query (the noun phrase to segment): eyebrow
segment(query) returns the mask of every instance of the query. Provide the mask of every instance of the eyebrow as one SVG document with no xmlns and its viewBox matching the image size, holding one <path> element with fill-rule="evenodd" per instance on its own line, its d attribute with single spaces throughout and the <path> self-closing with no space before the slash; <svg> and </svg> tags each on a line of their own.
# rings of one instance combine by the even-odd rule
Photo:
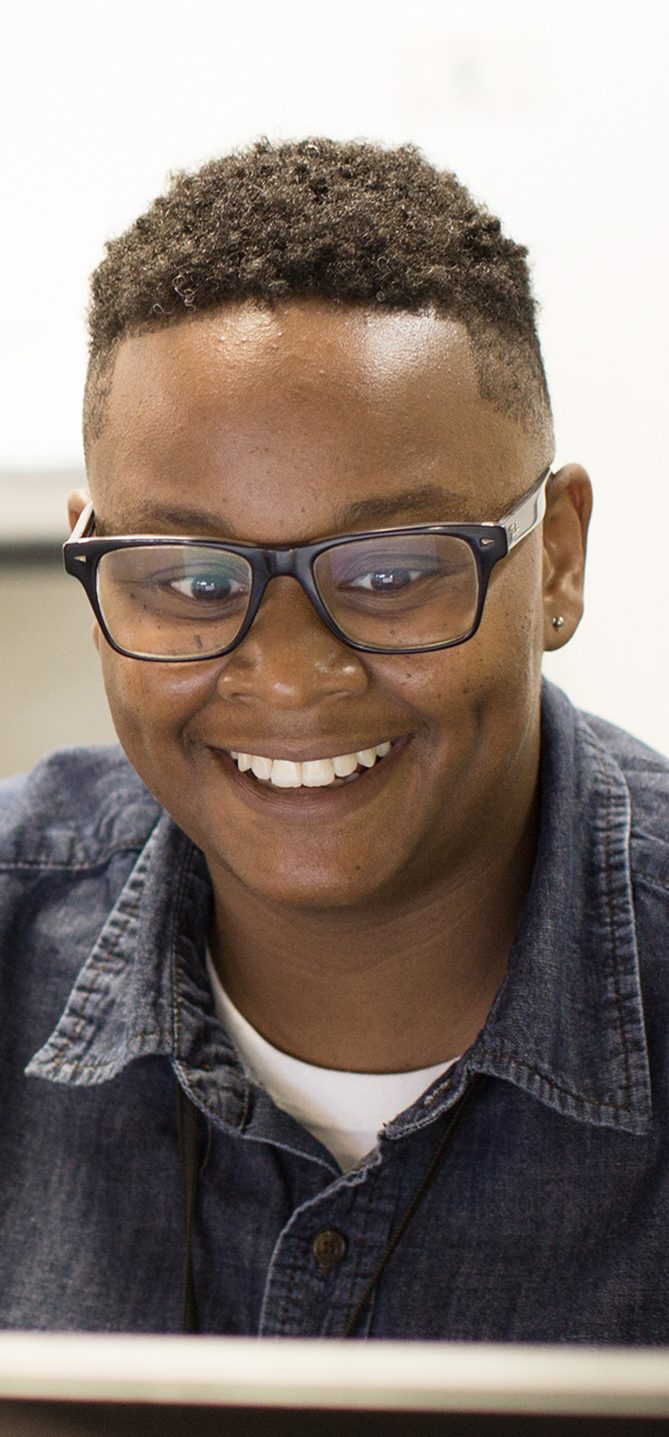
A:
<svg viewBox="0 0 669 1437">
<path fill-rule="evenodd" d="M 458 518 L 463 518 L 463 509 L 468 507 L 463 496 L 437 486 L 427 486 L 397 494 L 360 500 L 336 511 L 336 521 L 342 529 L 351 527 L 362 522 L 380 523 L 395 520 L 400 516 L 422 517 L 437 522 L 444 520 L 447 513 L 457 514 Z"/>
<path fill-rule="evenodd" d="M 209 535 L 233 540 L 237 537 L 234 528 L 221 513 L 213 514 L 205 510 L 183 506 L 156 505 L 127 511 L 123 526 L 113 525 L 99 518 L 96 510 L 95 532 L 101 537 L 124 534 L 150 536 L 155 534 L 181 536 L 191 534 L 195 537 Z"/>
<path fill-rule="evenodd" d="M 449 515 L 465 523 L 472 515 L 472 508 L 461 495 L 438 486 L 425 486 L 390 495 L 365 498 L 337 508 L 334 512 L 330 533 L 344 532 L 362 524 L 371 526 L 400 525 L 403 521 L 446 522 Z M 176 534 L 199 536 L 204 535 L 241 542 L 248 540 L 248 535 L 240 535 L 222 513 L 214 514 L 206 510 L 184 506 L 157 505 L 131 511 L 127 526 L 122 532 L 130 534 L 152 534 L 157 525 Z M 114 532 L 105 522 L 96 523 L 96 531 L 102 538 Z"/>
</svg>

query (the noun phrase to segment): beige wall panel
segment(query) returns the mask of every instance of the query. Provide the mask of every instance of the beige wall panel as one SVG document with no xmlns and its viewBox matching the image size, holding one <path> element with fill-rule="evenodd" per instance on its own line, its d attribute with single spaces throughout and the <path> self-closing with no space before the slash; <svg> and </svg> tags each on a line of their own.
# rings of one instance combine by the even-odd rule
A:
<svg viewBox="0 0 669 1437">
<path fill-rule="evenodd" d="M 91 639 L 91 616 L 83 594 L 56 562 L 41 564 L 11 563 L 0 567 L 0 654 L 2 658 L 2 683 L 0 687 L 0 776 L 27 770 L 44 754 L 59 746 L 115 741 L 115 737 L 105 700 L 97 653 Z"/>
</svg>

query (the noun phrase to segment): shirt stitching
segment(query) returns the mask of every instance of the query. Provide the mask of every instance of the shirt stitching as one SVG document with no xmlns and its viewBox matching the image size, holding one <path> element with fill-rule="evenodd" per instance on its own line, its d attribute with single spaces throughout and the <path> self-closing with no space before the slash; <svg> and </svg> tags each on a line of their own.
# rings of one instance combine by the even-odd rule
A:
<svg viewBox="0 0 669 1437">
<path fill-rule="evenodd" d="M 585 1107 L 598 1109 L 605 1108 L 626 1113 L 630 1111 L 630 1102 L 619 1104 L 611 1100 L 604 1102 L 594 1094 L 592 1096 L 579 1093 L 559 1082 L 554 1075 L 535 1064 L 519 1058 L 500 1045 L 487 1043 L 481 1055 L 481 1060 L 486 1056 L 496 1058 L 539 1078 L 550 1086 L 555 1092 L 573 1100 L 576 1104 Z M 491 1076 L 504 1076 L 496 1074 Z"/>
<path fill-rule="evenodd" d="M 175 1055 L 180 1063 L 183 1063 L 182 1044 L 183 1027 L 182 1022 L 182 1004 L 178 980 L 178 941 L 180 934 L 180 924 L 183 913 L 183 897 L 187 881 L 193 868 L 194 850 L 188 848 L 185 860 L 181 866 L 179 882 L 174 909 L 175 918 L 172 927 L 172 936 L 170 958 L 172 981 L 172 1011 L 174 1046 Z M 201 1065 L 203 1069 L 207 1066 Z"/>
<path fill-rule="evenodd" d="M 614 994 L 624 1066 L 625 1086 L 628 1097 L 627 1103 L 622 1107 L 629 1111 L 632 1086 L 620 989 L 620 958 L 615 926 L 611 866 L 611 843 L 612 825 L 611 778 L 608 768 L 603 761 L 601 751 L 597 748 L 596 755 L 598 766 L 606 784 L 606 791 L 604 867 L 605 874 L 610 941 L 613 958 Z"/>
<path fill-rule="evenodd" d="M 47 1066 L 47 1071 L 57 1070 L 67 1065 L 74 1075 L 100 1072 L 117 1066 L 116 1059 L 112 1056 L 102 1060 L 67 1058 L 66 1053 L 79 1034 L 75 1034 L 72 1039 L 67 1039 L 61 1050 L 50 1059 Z M 137 1034 L 137 1042 L 140 1043 L 146 1040 L 157 1040 L 163 1036 L 160 1030 L 146 1029 Z M 133 1056 L 143 1056 L 140 1052 Z"/>
<path fill-rule="evenodd" d="M 10 873 L 24 870 L 74 872 L 98 872 L 103 870 L 117 853 L 133 853 L 140 854 L 143 850 L 143 844 L 134 843 L 118 845 L 106 851 L 104 856 L 95 860 L 89 860 L 82 862 L 65 862 L 34 860 L 0 861 L 0 872 Z"/>
</svg>

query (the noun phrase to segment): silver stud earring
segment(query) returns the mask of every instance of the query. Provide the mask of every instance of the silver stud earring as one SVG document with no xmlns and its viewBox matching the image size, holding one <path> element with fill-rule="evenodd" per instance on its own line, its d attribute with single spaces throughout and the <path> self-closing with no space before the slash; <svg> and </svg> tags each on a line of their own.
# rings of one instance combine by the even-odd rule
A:
<svg viewBox="0 0 669 1437">
<path fill-rule="evenodd" d="M 563 616 L 559 615 L 552 618 L 552 626 L 557 630 L 561 629 L 564 625 L 564 620 Z"/>
</svg>

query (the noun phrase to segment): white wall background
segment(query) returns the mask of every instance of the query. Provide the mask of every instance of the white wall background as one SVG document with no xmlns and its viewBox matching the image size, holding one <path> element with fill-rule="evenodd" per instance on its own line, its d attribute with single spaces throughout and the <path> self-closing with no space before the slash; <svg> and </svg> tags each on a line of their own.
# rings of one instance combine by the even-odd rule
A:
<svg viewBox="0 0 669 1437">
<path fill-rule="evenodd" d="M 42 506 L 29 476 L 80 468 L 79 411 L 85 360 L 86 277 L 102 255 L 104 240 L 119 231 L 162 189 L 169 169 L 188 167 L 264 133 L 276 138 L 316 133 L 420 144 L 435 162 L 450 167 L 503 218 L 510 233 L 530 246 L 536 289 L 542 305 L 541 331 L 556 413 L 559 461 L 576 458 L 590 467 L 596 490 L 586 622 L 572 644 L 545 666 L 578 703 L 608 716 L 669 752 L 667 629 L 669 511 L 665 428 L 669 317 L 667 172 L 669 7 L 664 0 L 608 0 L 409 0 L 346 0 L 327 6 L 304 0 L 231 6 L 223 0 L 58 0 L 21 0 L 4 23 L 0 124 L 2 151 L 0 442 L 0 478 L 0 533 L 39 525 Z M 66 488 L 55 474 L 50 492 Z"/>
</svg>

